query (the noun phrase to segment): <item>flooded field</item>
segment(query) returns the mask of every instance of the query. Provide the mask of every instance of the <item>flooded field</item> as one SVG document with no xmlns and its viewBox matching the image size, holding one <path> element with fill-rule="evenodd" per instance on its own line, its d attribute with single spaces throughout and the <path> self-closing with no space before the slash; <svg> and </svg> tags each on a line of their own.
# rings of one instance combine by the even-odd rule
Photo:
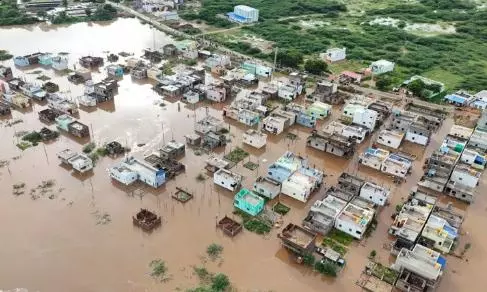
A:
<svg viewBox="0 0 487 292">
<path fill-rule="evenodd" d="M 281 248 L 276 228 L 266 237 L 245 231 L 231 239 L 215 228 L 217 217 L 233 216 L 233 193 L 215 186 L 211 177 L 202 181 L 195 179 L 200 174 L 209 175 L 203 168 L 207 155 L 199 155 L 188 147 L 183 161 L 187 171 L 156 190 L 140 184 L 127 188 L 111 181 L 106 169 L 118 161 L 107 157 L 101 158 L 92 173 L 80 176 L 59 165 L 56 153 L 66 148 L 79 152 L 85 143 L 62 134 L 55 142 L 34 146 L 22 152 L 17 146 L 16 132 L 38 130 L 45 125 L 39 121 L 37 113 L 47 105 L 35 104 L 32 110 L 24 112 L 14 111 L 0 122 L 0 160 L 7 161 L 0 170 L 0 237 L 2 241 L 0 252 L 0 289 L 26 288 L 30 291 L 58 292 L 114 291 L 118 292 L 183 291 L 198 285 L 198 277 L 193 274 L 193 266 L 206 266 L 209 271 L 226 273 L 237 291 L 360 291 L 355 283 L 367 261 L 367 255 L 375 249 L 382 263 L 389 263 L 389 251 L 382 247 L 390 241 L 387 235 L 395 205 L 405 198 L 421 176 L 423 162 L 447 133 L 453 122 L 448 119 L 427 148 L 405 147 L 418 156 L 413 172 L 401 186 L 394 185 L 391 179 L 373 170 L 358 166 L 357 156 L 348 161 L 304 146 L 311 129 L 295 126 L 290 131 L 298 136 L 297 140 L 286 139 L 286 133 L 270 137 L 264 151 L 243 146 L 250 154 L 249 160 L 259 164 L 255 171 L 244 168 L 241 163 L 232 169 L 244 175 L 244 187 L 250 187 L 257 176 L 264 173 L 268 165 L 289 149 L 310 159 L 312 165 L 325 171 L 327 186 L 334 185 L 341 172 L 347 171 L 389 186 L 393 191 L 392 204 L 380 213 L 378 227 L 370 238 L 353 244 L 346 256 L 347 266 L 336 279 L 329 279 L 293 262 L 285 250 Z M 170 140 L 184 141 L 184 135 L 192 133 L 194 122 L 206 115 L 206 105 L 189 106 L 166 102 L 166 107 L 160 107 L 161 97 L 151 90 L 151 84 L 133 82 L 127 74 L 120 83 L 119 93 L 112 102 L 104 103 L 90 111 L 80 110 L 79 120 L 90 126 L 93 133 L 91 140 L 99 145 L 115 140 L 132 149 L 132 154 L 140 158 L 156 150 Z M 133 19 L 123 19 L 107 24 L 76 24 L 68 27 L 0 28 L 0 47 L 17 56 L 35 52 L 69 52 L 72 65 L 80 55 L 105 55 L 107 51 L 117 53 L 121 51 L 132 52 L 138 57 L 144 48 L 170 43 L 172 39 Z M 487 258 L 486 235 L 484 228 L 487 205 L 484 182 L 481 183 L 476 202 L 468 208 L 468 214 L 462 228 L 461 247 L 467 242 L 473 244 L 466 257 L 468 261 L 449 256 L 447 269 L 439 291 L 482 291 L 482 264 Z M 37 75 L 28 73 L 39 69 L 73 98 L 82 93 L 83 86 L 69 83 L 66 77 L 38 67 L 21 70 L 14 68 L 14 74 L 33 82 Z M 162 216 L 162 226 L 150 235 L 132 225 L 132 218 L 141 208 L 148 208 Z M 320 197 L 324 188 L 304 204 L 283 196 L 279 199 L 292 209 L 284 218 L 284 224 L 291 222 L 300 224 L 314 200 Z M 149 262 L 159 258 L 166 262 L 171 279 L 163 284 L 150 277 Z M 242 133 L 247 127 L 228 120 L 232 142 L 222 151 L 227 153 L 235 146 L 242 146 Z M 206 247 L 212 243 L 223 245 L 222 260 L 213 262 L 204 260 Z M 171 198 L 177 187 L 183 187 L 195 196 L 184 205 Z M 208 105 L 208 113 L 220 118 L 223 105 Z M 95 80 L 103 79 L 105 72 L 93 73 Z M 361 145 L 361 151 L 372 143 L 370 138 Z M 11 126 L 6 124 L 16 118 L 23 121 Z M 339 110 L 335 109 L 332 117 L 324 122 L 337 118 Z M 20 188 L 14 195 L 13 186 L 17 184 Z M 1 64 L 14 67 L 11 60 Z"/>
</svg>

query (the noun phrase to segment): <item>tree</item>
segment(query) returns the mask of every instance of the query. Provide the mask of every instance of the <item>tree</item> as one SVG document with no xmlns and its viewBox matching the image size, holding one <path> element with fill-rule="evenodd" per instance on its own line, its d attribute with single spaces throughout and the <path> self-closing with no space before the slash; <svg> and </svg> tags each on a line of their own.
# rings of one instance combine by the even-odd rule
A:
<svg viewBox="0 0 487 292">
<path fill-rule="evenodd" d="M 387 91 L 392 83 L 392 82 L 391 78 L 389 76 L 385 76 L 379 75 L 376 79 L 375 86 L 376 84 L 376 88 L 382 91 Z"/>
<path fill-rule="evenodd" d="M 316 260 L 314 256 L 310 253 L 308 253 L 303 256 L 303 263 L 308 266 L 312 266 L 314 265 Z"/>
<path fill-rule="evenodd" d="M 92 10 L 90 8 L 86 8 L 85 11 L 86 14 L 89 18 L 92 14 Z"/>
<path fill-rule="evenodd" d="M 39 11 L 35 14 L 40 18 L 46 18 L 47 16 L 47 12 L 42 10 L 40 11 Z"/>
<path fill-rule="evenodd" d="M 66 0 L 62 0 L 62 3 L 63 7 L 67 8 L 68 4 L 68 1 Z"/>
<path fill-rule="evenodd" d="M 415 80 L 414 80 L 408 84 L 408 89 L 416 96 L 420 97 L 424 88 L 425 88 L 425 84 L 422 80 L 418 79 L 417 79 Z"/>
<path fill-rule="evenodd" d="M 277 55 L 277 60 L 280 64 L 282 66 L 287 67 L 291 67 L 295 68 L 299 66 L 298 65 L 302 63 L 303 59 L 303 54 L 300 52 L 296 50 L 286 50 L 282 51 L 279 51 Z"/>
<path fill-rule="evenodd" d="M 318 75 L 322 75 L 320 74 L 327 70 L 327 65 L 323 60 L 315 59 L 307 59 L 304 66 L 305 70 L 313 74 Z"/>
<path fill-rule="evenodd" d="M 219 273 L 213 277 L 212 282 L 211 288 L 215 291 L 219 292 L 224 291 L 230 286 L 230 282 L 228 276 L 224 275 L 226 274 Z"/>
</svg>

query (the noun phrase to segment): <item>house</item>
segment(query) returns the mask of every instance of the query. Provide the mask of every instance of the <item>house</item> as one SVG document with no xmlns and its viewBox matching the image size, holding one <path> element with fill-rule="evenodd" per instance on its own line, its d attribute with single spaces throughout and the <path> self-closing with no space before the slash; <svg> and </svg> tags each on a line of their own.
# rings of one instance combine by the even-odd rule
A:
<svg viewBox="0 0 487 292">
<path fill-rule="evenodd" d="M 187 102 L 191 104 L 193 104 L 198 103 L 202 98 L 203 96 L 204 95 L 196 91 L 189 90 L 183 94 L 183 102 Z"/>
<path fill-rule="evenodd" d="M 146 65 L 143 63 L 138 63 L 137 65 L 130 70 L 130 73 L 131 77 L 137 80 L 139 80 L 144 79 L 148 77 L 147 73 L 148 69 L 147 65 Z"/>
<path fill-rule="evenodd" d="M 206 90 L 206 98 L 209 100 L 216 102 L 223 102 L 226 100 L 227 96 L 227 89 L 224 87 L 220 85 L 209 85 Z"/>
<path fill-rule="evenodd" d="M 359 163 L 367 166 L 377 170 L 381 170 L 381 168 L 382 164 L 389 155 L 389 151 L 378 148 L 368 148 L 364 153 L 359 156 Z"/>
<path fill-rule="evenodd" d="M 153 66 L 149 68 L 148 67 L 146 74 L 147 72 L 147 78 L 157 81 L 159 81 L 160 77 L 161 73 L 162 75 L 162 70 L 160 70 L 157 66 Z"/>
<path fill-rule="evenodd" d="M 19 87 L 22 93 L 28 97 L 41 101 L 45 100 L 47 96 L 47 92 L 42 89 L 39 85 L 31 83 L 25 83 Z"/>
<path fill-rule="evenodd" d="M 234 202 L 234 206 L 239 209 L 252 216 L 258 215 L 264 208 L 265 200 L 248 189 L 243 188 L 235 195 Z"/>
<path fill-rule="evenodd" d="M 366 181 L 360 189 L 360 193 L 359 196 L 364 199 L 375 204 L 375 205 L 382 206 L 386 205 L 391 194 L 390 190 L 378 185 Z"/>
<path fill-rule="evenodd" d="M 171 140 L 159 150 L 160 157 L 166 159 L 176 159 L 185 154 L 185 146 L 183 143 L 179 143 L 174 140 Z"/>
<path fill-rule="evenodd" d="M 112 100 L 114 97 L 118 92 L 118 83 L 116 80 L 112 79 L 106 79 L 102 81 L 94 84 L 93 87 L 93 96 L 96 97 L 98 103 L 110 100 Z"/>
<path fill-rule="evenodd" d="M 481 175 L 481 172 L 477 170 L 470 166 L 463 164 L 457 164 L 453 170 L 451 174 L 450 181 L 454 182 L 455 183 L 463 184 L 463 185 L 471 188 L 475 188 L 479 184 L 479 180 Z"/>
<path fill-rule="evenodd" d="M 340 134 L 334 134 L 320 133 L 314 130 L 311 135 L 307 139 L 307 146 L 326 152 L 339 156 L 348 157 L 352 157 L 355 151 L 355 147 L 356 145 L 353 139 L 348 138 Z"/>
<path fill-rule="evenodd" d="M 60 158 L 61 163 L 68 164 L 69 166 L 69 160 L 77 155 L 78 154 L 70 149 L 64 149 L 56 154 L 59 160 Z"/>
<path fill-rule="evenodd" d="M 394 69 L 395 64 L 396 63 L 381 59 L 370 64 L 369 68 L 372 72 L 372 73 L 377 75 L 389 72 L 392 72 Z"/>
<path fill-rule="evenodd" d="M 84 67 L 87 68 L 94 68 L 102 66 L 104 62 L 102 57 L 84 56 L 79 59 L 79 64 Z"/>
<path fill-rule="evenodd" d="M 294 103 L 290 103 L 286 105 L 285 105 L 284 109 L 285 111 L 294 113 L 296 116 L 296 123 L 305 126 L 305 127 L 314 128 L 316 124 L 316 117 L 312 116 L 311 115 L 307 113 L 306 108 L 305 106 L 298 104 Z"/>
<path fill-rule="evenodd" d="M 70 115 L 74 115 L 78 113 L 78 105 L 73 101 L 57 94 L 56 93 L 54 94 L 50 94 L 48 98 L 48 105 L 49 107 L 60 111 Z"/>
<path fill-rule="evenodd" d="M 194 131 L 200 134 L 203 135 L 211 131 L 215 132 L 219 132 L 226 128 L 225 123 L 219 119 L 210 115 L 208 115 L 196 122 Z"/>
<path fill-rule="evenodd" d="M 409 242 L 412 247 L 416 241 L 417 241 L 431 213 L 436 202 L 436 198 L 428 194 L 414 190 L 406 202 L 403 204 L 399 214 L 395 215 L 394 220 L 389 229 L 389 234 L 401 238 L 405 241 Z M 397 246 L 393 246 L 393 250 L 390 252 L 396 253 L 402 249 Z"/>
<path fill-rule="evenodd" d="M 289 223 L 282 231 L 278 236 L 281 240 L 282 246 L 297 255 L 302 256 L 314 252 L 315 248 L 316 233 L 310 231 L 306 229 L 292 223 Z"/>
<path fill-rule="evenodd" d="M 55 70 L 60 71 L 67 70 L 68 68 L 68 58 L 63 56 L 56 56 L 52 58 L 52 62 L 51 67 Z"/>
<path fill-rule="evenodd" d="M 306 96 L 306 100 L 311 101 L 316 101 L 325 102 L 329 104 L 339 104 L 343 102 L 343 95 L 338 94 L 338 84 L 326 80 L 322 80 L 316 84 L 316 88 L 312 94 L 308 96 Z"/>
<path fill-rule="evenodd" d="M 54 122 L 56 118 L 62 115 L 63 115 L 63 113 L 57 110 L 56 110 L 48 108 L 38 112 L 39 119 L 44 122 L 46 123 L 50 123 Z"/>
<path fill-rule="evenodd" d="M 400 291 L 412 292 L 431 291 L 437 287 L 446 265 L 446 259 L 436 252 L 417 243 L 413 249 L 414 250 L 410 250 L 403 248 L 398 255 L 394 264 L 390 267 L 400 273 L 400 275 L 395 285 Z"/>
<path fill-rule="evenodd" d="M 435 215 L 431 214 L 428 220 L 425 225 L 420 238 L 419 243 L 424 246 L 438 251 L 444 254 L 448 254 L 451 250 L 453 246 L 455 241 L 458 237 L 458 230 L 454 227 L 449 224 L 445 219 Z"/>
<path fill-rule="evenodd" d="M 444 101 L 450 104 L 461 107 L 463 106 L 467 106 L 472 102 L 474 101 L 474 96 L 473 96 L 467 92 L 462 90 L 461 90 L 451 94 L 449 94 L 444 97 Z"/>
<path fill-rule="evenodd" d="M 281 183 L 286 180 L 297 170 L 307 163 L 305 159 L 291 152 L 287 151 L 277 161 L 270 165 L 268 169 L 267 176 L 272 179 Z"/>
<path fill-rule="evenodd" d="M 212 149 L 224 146 L 227 144 L 227 137 L 223 134 L 224 133 L 211 131 L 203 135 L 202 142 L 202 147 L 205 148 Z"/>
<path fill-rule="evenodd" d="M 11 81 L 9 80 L 13 79 L 13 74 L 11 68 L 9 67 L 4 66 L 0 65 L 0 79 L 6 81 Z"/>
<path fill-rule="evenodd" d="M 285 119 L 285 128 L 287 128 L 293 125 L 296 121 L 297 116 L 296 115 L 295 113 L 286 111 L 280 108 L 278 108 L 271 112 L 270 116 L 275 117 L 277 117 Z"/>
<path fill-rule="evenodd" d="M 243 143 L 259 149 L 265 146 L 267 141 L 267 134 L 252 129 L 248 129 L 242 136 L 243 139 Z"/>
<path fill-rule="evenodd" d="M 461 140 L 469 140 L 470 137 L 473 133 L 474 129 L 473 129 L 459 125 L 456 125 L 456 124 L 452 126 L 450 130 L 449 135 L 450 136 L 457 138 Z"/>
<path fill-rule="evenodd" d="M 262 89 L 262 94 L 267 97 L 270 98 L 277 98 L 278 94 L 278 86 L 272 83 L 269 83 L 265 85 L 264 86 Z"/>
<path fill-rule="evenodd" d="M 487 108 L 487 90 L 482 90 L 475 94 L 473 100 L 471 101 L 469 106 L 475 108 L 483 110 Z"/>
<path fill-rule="evenodd" d="M 333 228 L 336 219 L 347 204 L 347 202 L 339 198 L 335 197 L 330 194 L 321 200 L 317 200 L 312 206 L 308 214 L 304 220 L 302 225 L 307 228 L 322 235 L 326 235 Z"/>
<path fill-rule="evenodd" d="M 487 132 L 481 130 L 477 127 L 472 134 L 467 144 L 467 146 L 482 150 L 484 153 L 487 152 Z"/>
<path fill-rule="evenodd" d="M 238 112 L 238 120 L 239 122 L 251 127 L 258 124 L 260 120 L 260 114 L 256 112 L 246 109 L 240 109 Z"/>
<path fill-rule="evenodd" d="M 7 93 L 3 93 L 3 96 L 4 100 L 19 108 L 28 108 L 32 106 L 30 99 L 24 95 L 14 92 L 11 92 Z"/>
<path fill-rule="evenodd" d="M 485 166 L 487 162 L 487 158 L 483 151 L 480 149 L 475 148 L 468 146 L 466 147 L 462 153 L 460 157 L 461 162 L 479 170 L 484 170 Z"/>
<path fill-rule="evenodd" d="M 307 114 L 312 116 L 316 118 L 317 119 L 323 119 L 327 117 L 331 114 L 331 106 L 325 103 L 318 101 L 317 101 L 310 105 L 307 109 Z"/>
<path fill-rule="evenodd" d="M 85 125 L 78 121 L 74 121 L 70 123 L 69 123 L 67 127 L 68 127 L 68 132 L 73 135 L 79 138 L 89 137 L 89 129 L 87 125 Z"/>
<path fill-rule="evenodd" d="M 143 50 L 144 54 L 143 57 L 148 60 L 152 63 L 157 63 L 161 62 L 164 56 L 163 57 L 163 53 L 158 50 L 148 48 Z"/>
<path fill-rule="evenodd" d="M 273 68 L 249 62 L 244 62 L 240 65 L 242 69 L 246 70 L 247 73 L 255 75 L 259 77 L 261 77 L 268 78 L 272 76 Z"/>
<path fill-rule="evenodd" d="M 435 131 L 440 127 L 443 121 L 448 114 L 448 113 L 440 109 L 430 106 L 426 104 L 416 104 L 413 102 L 409 102 L 405 107 L 407 111 L 419 115 L 418 118 L 423 122 L 428 125 L 428 129 Z M 440 86 L 440 84 L 437 85 Z"/>
<path fill-rule="evenodd" d="M 405 178 L 406 175 L 410 172 L 412 165 L 412 161 L 408 158 L 398 154 L 391 154 L 382 162 L 381 169 L 382 173 L 390 174 L 396 177 Z"/>
<path fill-rule="evenodd" d="M 234 11 L 232 12 L 227 13 L 229 20 L 234 22 L 241 23 L 250 23 L 257 22 L 259 17 L 259 10 L 245 5 L 238 5 L 234 7 Z"/>
<path fill-rule="evenodd" d="M 309 198 L 311 194 L 316 188 L 318 184 L 316 176 L 309 176 L 302 172 L 298 170 L 291 174 L 287 179 L 282 182 L 281 193 L 286 195 L 297 200 L 305 203 Z"/>
<path fill-rule="evenodd" d="M 288 101 L 292 101 L 293 100 L 298 96 L 299 92 L 298 88 L 295 87 L 295 86 L 288 84 L 280 84 L 278 87 L 278 91 L 277 93 L 278 97 Z"/>
<path fill-rule="evenodd" d="M 253 186 L 253 192 L 272 200 L 273 199 L 281 193 L 281 183 L 270 178 L 266 177 L 258 177 L 254 183 Z"/>
<path fill-rule="evenodd" d="M 47 66 L 51 66 L 52 65 L 52 61 L 53 55 L 49 53 L 45 53 L 41 55 L 40 55 L 38 59 L 39 59 L 38 63 L 41 65 Z"/>
<path fill-rule="evenodd" d="M 388 103 L 380 101 L 374 101 L 367 106 L 367 108 L 374 111 L 378 113 L 378 119 L 381 123 L 387 119 L 390 115 L 392 111 L 391 112 L 392 105 Z"/>
<path fill-rule="evenodd" d="M 63 114 L 56 117 L 55 116 L 56 127 L 60 129 L 61 130 L 68 132 L 69 131 L 68 126 L 71 123 L 75 121 L 75 119 L 70 116 L 66 114 Z M 60 112 L 59 110 L 53 109 L 53 111 Z"/>
<path fill-rule="evenodd" d="M 425 146 L 428 145 L 432 133 L 425 124 L 419 121 L 414 121 L 416 122 L 411 123 L 407 129 L 406 134 L 404 139 L 407 141 L 421 145 Z"/>
<path fill-rule="evenodd" d="M 320 58 L 326 61 L 331 63 L 343 60 L 347 59 L 346 58 L 346 48 L 329 48 L 331 49 L 327 49 L 325 53 L 321 53 L 320 56 Z"/>
<path fill-rule="evenodd" d="M 353 125 L 346 125 L 338 121 L 333 121 L 325 126 L 322 130 L 325 134 L 333 135 L 338 134 L 350 139 L 356 143 L 359 144 L 364 141 L 369 133 L 369 129 L 363 126 L 357 125 L 351 124 Z"/>
<path fill-rule="evenodd" d="M 213 180 L 215 184 L 220 186 L 233 192 L 234 191 L 238 190 L 240 188 L 243 177 L 239 174 L 230 171 L 225 169 L 221 168 L 214 173 Z"/>
<path fill-rule="evenodd" d="M 360 84 L 362 77 L 362 75 L 361 74 L 349 71 L 342 71 L 339 77 L 339 83 L 346 84 L 353 83 Z"/>
<path fill-rule="evenodd" d="M 39 52 L 38 53 L 34 53 L 29 55 L 21 56 L 17 56 L 13 58 L 13 61 L 16 66 L 23 67 L 39 64 L 39 57 L 43 54 Z"/>
<path fill-rule="evenodd" d="M 354 124 L 363 126 L 367 128 L 372 132 L 375 128 L 377 124 L 378 114 L 376 111 L 368 109 L 362 107 L 358 107 L 353 114 L 352 121 Z"/>
<path fill-rule="evenodd" d="M 263 129 L 273 134 L 278 135 L 283 132 L 286 127 L 287 129 L 288 120 L 281 117 L 269 116 L 262 120 Z"/>
<path fill-rule="evenodd" d="M 7 104 L 0 101 L 0 116 L 4 115 L 8 115 L 12 112 L 11 111 L 10 105 Z"/>
<path fill-rule="evenodd" d="M 119 77 L 123 77 L 124 73 L 123 67 L 119 65 L 117 65 L 111 64 L 106 67 L 107 74 L 110 76 L 118 78 Z"/>
<path fill-rule="evenodd" d="M 380 131 L 379 135 L 376 141 L 378 143 L 394 149 L 398 149 L 400 146 L 402 142 L 405 135 L 401 132 L 394 130 L 389 130 L 385 129 Z"/>
<path fill-rule="evenodd" d="M 366 182 L 365 180 L 355 175 L 350 174 L 346 172 L 344 172 L 339 176 L 336 188 L 342 191 L 344 191 L 351 194 L 353 196 L 351 197 L 348 196 L 344 197 L 340 195 L 339 197 L 347 201 L 348 202 L 354 197 L 359 195 L 361 190 L 363 186 Z M 331 191 L 329 194 L 333 194 Z"/>
<path fill-rule="evenodd" d="M 391 128 L 396 130 L 399 131 L 404 132 L 408 131 L 409 128 L 416 120 L 417 122 L 418 114 L 406 111 L 397 110 L 393 110 L 393 112 L 391 124 Z"/>
<path fill-rule="evenodd" d="M 74 170 L 78 171 L 79 173 L 83 173 L 88 171 L 92 169 L 93 167 L 93 163 L 91 159 L 88 156 L 84 154 L 77 154 L 72 157 L 68 159 L 68 163 L 72 166 Z"/>
<path fill-rule="evenodd" d="M 373 218 L 375 213 L 374 209 L 373 204 L 367 202 L 360 198 L 355 198 L 342 210 L 336 219 L 334 227 L 339 230 L 344 232 L 359 240 L 364 236 L 366 230 L 370 224 Z"/>
<path fill-rule="evenodd" d="M 460 153 L 453 150 L 448 147 L 446 143 L 443 143 L 439 150 L 434 151 L 430 157 L 426 162 L 426 167 L 425 174 L 420 181 L 418 185 L 437 191 L 441 192 L 443 191 L 454 168 L 456 164 L 460 158 Z"/>
<path fill-rule="evenodd" d="M 211 69 L 217 66 L 226 67 L 231 65 L 231 60 L 229 56 L 225 55 L 223 55 L 213 54 L 213 55 L 205 60 L 205 66 L 210 69 Z"/>
<path fill-rule="evenodd" d="M 220 169 L 229 169 L 231 165 L 230 166 L 230 162 L 226 160 L 211 154 L 207 160 L 205 162 L 206 164 L 205 169 L 213 173 Z"/>
<path fill-rule="evenodd" d="M 128 185 L 133 183 L 138 180 L 156 189 L 166 182 L 166 176 L 164 170 L 158 169 L 143 161 L 132 157 L 126 157 L 120 162 L 114 166 L 109 169 L 109 176 L 113 179 L 123 184 Z"/>
<path fill-rule="evenodd" d="M 475 187 L 470 187 L 462 183 L 457 182 L 453 181 L 450 178 L 444 188 L 444 193 L 449 196 L 456 198 L 469 204 L 473 202 L 475 198 Z"/>
<path fill-rule="evenodd" d="M 165 44 L 162 49 L 165 56 L 170 57 L 176 56 L 177 52 L 177 47 L 173 44 Z"/>
<path fill-rule="evenodd" d="M 348 203 L 349 202 L 354 198 L 356 197 L 356 194 L 350 191 L 339 186 L 333 186 L 326 190 L 325 196 L 332 196 L 343 200 Z"/>
</svg>

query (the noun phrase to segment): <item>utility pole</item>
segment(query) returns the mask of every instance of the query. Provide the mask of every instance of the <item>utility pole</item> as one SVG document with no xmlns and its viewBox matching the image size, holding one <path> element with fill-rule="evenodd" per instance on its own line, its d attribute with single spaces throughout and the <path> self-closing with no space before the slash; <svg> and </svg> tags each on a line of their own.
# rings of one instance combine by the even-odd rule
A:
<svg viewBox="0 0 487 292">
<path fill-rule="evenodd" d="M 274 66 L 273 71 L 271 75 L 271 81 L 273 80 L 273 76 L 276 69 L 277 58 L 278 50 L 278 46 L 277 48 L 276 46 L 275 51 L 274 61 L 273 68 Z"/>
</svg>

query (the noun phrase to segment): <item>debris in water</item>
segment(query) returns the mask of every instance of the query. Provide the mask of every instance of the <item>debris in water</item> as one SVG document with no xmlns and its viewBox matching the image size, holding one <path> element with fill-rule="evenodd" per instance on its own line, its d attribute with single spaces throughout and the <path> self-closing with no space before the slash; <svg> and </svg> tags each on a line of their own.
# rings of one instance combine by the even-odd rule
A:
<svg viewBox="0 0 487 292">
<path fill-rule="evenodd" d="M 0 168 L 2 168 L 9 165 L 9 161 L 7 160 L 1 160 L 0 163 Z"/>
<path fill-rule="evenodd" d="M 25 187 L 25 183 L 21 182 L 13 185 L 13 195 L 18 196 L 23 195 L 25 191 L 24 189 Z"/>
<path fill-rule="evenodd" d="M 106 225 L 110 223 L 111 221 L 111 217 L 108 213 L 104 212 L 103 213 L 98 210 L 96 210 L 96 211 L 92 213 L 95 217 L 96 221 L 96 225 Z"/>
<path fill-rule="evenodd" d="M 142 147 L 146 145 L 145 143 L 141 143 L 137 144 L 137 147 Z"/>
<path fill-rule="evenodd" d="M 23 123 L 23 120 L 21 119 L 16 119 L 9 121 L 5 123 L 6 128 L 7 127 L 10 127 L 16 124 Z"/>
</svg>

